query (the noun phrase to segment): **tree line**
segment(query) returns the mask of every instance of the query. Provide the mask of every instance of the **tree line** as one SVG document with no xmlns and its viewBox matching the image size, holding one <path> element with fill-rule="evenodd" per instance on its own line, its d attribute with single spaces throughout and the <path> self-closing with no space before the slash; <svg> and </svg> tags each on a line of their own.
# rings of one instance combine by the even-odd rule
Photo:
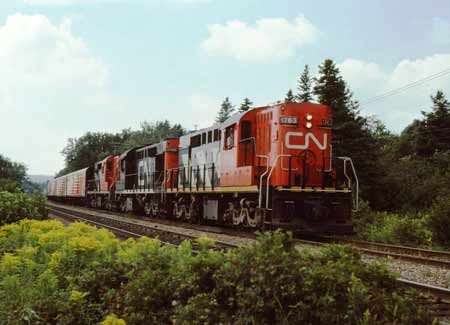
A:
<svg viewBox="0 0 450 325">
<path fill-rule="evenodd" d="M 22 163 L 16 162 L 0 154 L 0 191 L 15 192 L 19 191 L 23 191 L 27 193 L 40 192 L 42 188 L 41 184 L 37 184 L 32 182 L 27 176 L 27 170 L 26 166 Z"/>
</svg>

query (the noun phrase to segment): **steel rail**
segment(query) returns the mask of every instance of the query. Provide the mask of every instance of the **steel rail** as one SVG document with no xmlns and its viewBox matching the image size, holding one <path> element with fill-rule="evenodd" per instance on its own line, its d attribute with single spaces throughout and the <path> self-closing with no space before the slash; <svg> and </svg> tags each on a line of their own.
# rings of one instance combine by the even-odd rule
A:
<svg viewBox="0 0 450 325">
<path fill-rule="evenodd" d="M 450 304 L 450 289 L 435 286 L 421 283 L 401 278 L 398 278 L 397 281 L 401 284 L 405 286 L 414 288 L 422 292 L 426 292 L 441 299 L 444 302 Z"/>
<path fill-rule="evenodd" d="M 432 250 L 395 245 L 363 241 L 336 238 L 332 237 L 325 237 L 327 241 L 329 240 L 334 243 L 343 244 L 348 244 L 360 251 L 369 255 L 378 256 L 384 256 L 413 262 L 417 262 L 422 264 L 450 268 L 450 252 Z"/>
<path fill-rule="evenodd" d="M 64 213 L 69 217 L 75 218 L 88 223 L 96 224 L 102 227 L 110 229 L 116 232 L 129 232 L 134 237 L 143 237 L 141 236 L 155 237 L 159 238 L 161 242 L 179 246 L 183 240 L 190 240 L 194 246 L 198 245 L 196 241 L 199 237 L 182 232 L 161 228 L 156 225 L 142 224 L 130 221 L 120 220 L 115 215 L 115 218 L 108 217 L 104 215 L 100 215 L 89 211 L 81 211 L 63 207 L 57 207 L 53 205 L 47 205 L 47 209 L 53 213 Z M 230 243 L 214 240 L 214 245 L 213 249 L 226 249 L 237 248 L 238 246 Z M 134 230 L 134 231 L 125 230 L 121 227 L 125 227 Z M 106 221 L 113 224 L 113 225 L 104 222 Z M 97 220 L 92 220 L 93 217 Z M 175 240 L 176 244 L 173 243 Z"/>
<path fill-rule="evenodd" d="M 369 246 L 373 246 L 381 248 L 384 248 L 392 250 L 401 251 L 409 253 L 416 253 L 440 258 L 443 257 L 450 259 L 450 252 L 444 251 L 434 250 L 421 248 L 417 248 L 405 246 L 373 242 L 356 240 L 350 239 L 333 237 L 329 237 L 331 240 L 341 242 L 359 245 L 368 247 Z"/>
</svg>

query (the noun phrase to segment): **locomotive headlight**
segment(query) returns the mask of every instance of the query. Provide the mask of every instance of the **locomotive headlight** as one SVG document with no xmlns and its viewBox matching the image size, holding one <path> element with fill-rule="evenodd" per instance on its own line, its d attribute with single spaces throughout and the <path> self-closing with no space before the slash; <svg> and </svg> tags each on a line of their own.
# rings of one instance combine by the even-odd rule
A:
<svg viewBox="0 0 450 325">
<path fill-rule="evenodd" d="M 306 126 L 306 128 L 310 129 L 312 127 L 312 123 L 311 122 L 307 122 L 305 126 Z"/>
<path fill-rule="evenodd" d="M 309 121 L 313 120 L 312 119 L 312 115 L 311 114 L 307 114 L 306 116 L 306 120 Z"/>
</svg>

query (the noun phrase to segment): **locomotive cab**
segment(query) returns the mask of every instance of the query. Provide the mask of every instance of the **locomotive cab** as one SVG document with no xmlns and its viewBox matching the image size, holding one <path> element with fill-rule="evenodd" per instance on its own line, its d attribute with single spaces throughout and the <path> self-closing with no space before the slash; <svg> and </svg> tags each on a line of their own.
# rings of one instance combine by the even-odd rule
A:
<svg viewBox="0 0 450 325">
<path fill-rule="evenodd" d="M 352 232 L 351 218 L 352 202 L 352 188 L 353 180 L 345 170 L 342 174 L 342 167 L 346 160 L 338 159 L 333 159 L 332 148 L 332 124 L 331 107 L 323 105 L 310 103 L 287 103 L 276 106 L 271 112 L 271 141 L 269 145 L 271 155 L 269 159 L 271 163 L 266 182 L 266 206 L 268 217 L 272 223 L 284 224 L 288 223 L 295 229 L 303 229 L 308 232 Z"/>
</svg>

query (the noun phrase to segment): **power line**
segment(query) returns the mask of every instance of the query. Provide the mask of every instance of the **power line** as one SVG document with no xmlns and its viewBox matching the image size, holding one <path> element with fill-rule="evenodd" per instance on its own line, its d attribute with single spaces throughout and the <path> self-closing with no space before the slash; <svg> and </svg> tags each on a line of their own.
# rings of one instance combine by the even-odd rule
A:
<svg viewBox="0 0 450 325">
<path fill-rule="evenodd" d="M 450 68 L 445 69 L 439 72 L 426 77 L 415 81 L 398 88 L 391 90 L 368 99 L 360 103 L 360 106 L 368 105 L 373 103 L 395 95 L 401 92 L 420 85 L 424 84 L 424 83 L 444 76 L 450 73 Z"/>
</svg>

